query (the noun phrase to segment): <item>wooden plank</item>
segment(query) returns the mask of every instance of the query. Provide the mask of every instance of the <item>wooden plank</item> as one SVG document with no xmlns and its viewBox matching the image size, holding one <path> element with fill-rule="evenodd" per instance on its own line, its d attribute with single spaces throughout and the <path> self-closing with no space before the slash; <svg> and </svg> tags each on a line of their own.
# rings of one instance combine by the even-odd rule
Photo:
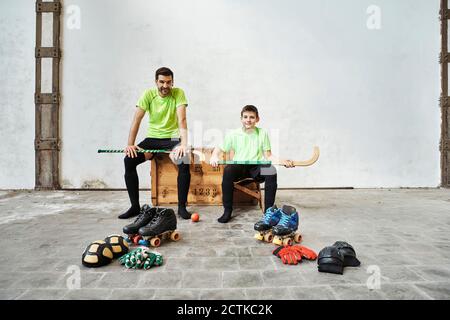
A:
<svg viewBox="0 0 450 320">
<path fill-rule="evenodd" d="M 151 197 L 152 201 L 151 202 L 154 206 L 158 206 L 158 175 L 154 173 L 158 172 L 157 171 L 157 162 L 154 160 L 152 160 L 151 163 Z"/>
<path fill-rule="evenodd" d="M 222 193 L 220 187 L 213 185 L 205 185 L 201 186 L 191 186 L 188 196 L 188 205 L 215 205 L 219 206 L 222 205 Z M 177 187 L 175 186 L 158 186 L 157 204 L 154 203 L 155 206 L 168 205 L 173 205 L 178 204 Z M 238 191 L 234 191 L 234 205 L 239 206 L 253 206 L 259 203 L 254 198 L 242 193 Z"/>
</svg>

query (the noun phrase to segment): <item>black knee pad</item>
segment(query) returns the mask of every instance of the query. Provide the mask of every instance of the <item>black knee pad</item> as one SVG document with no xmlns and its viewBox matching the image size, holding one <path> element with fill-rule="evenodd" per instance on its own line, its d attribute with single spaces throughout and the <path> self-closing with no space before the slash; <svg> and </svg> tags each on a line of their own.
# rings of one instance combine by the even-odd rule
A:
<svg viewBox="0 0 450 320">
<path fill-rule="evenodd" d="M 356 258 L 356 253 L 354 249 L 351 245 L 346 242 L 342 241 L 337 241 L 332 245 L 335 247 L 343 254 L 344 258 L 344 267 L 348 266 L 352 267 L 356 267 L 360 265 L 360 261 Z"/>
<path fill-rule="evenodd" d="M 318 272 L 324 272 L 338 274 L 343 274 L 344 262 L 344 257 L 343 253 L 339 251 L 336 247 L 332 246 L 328 246 L 323 249 L 319 252 L 318 259 Z"/>
</svg>

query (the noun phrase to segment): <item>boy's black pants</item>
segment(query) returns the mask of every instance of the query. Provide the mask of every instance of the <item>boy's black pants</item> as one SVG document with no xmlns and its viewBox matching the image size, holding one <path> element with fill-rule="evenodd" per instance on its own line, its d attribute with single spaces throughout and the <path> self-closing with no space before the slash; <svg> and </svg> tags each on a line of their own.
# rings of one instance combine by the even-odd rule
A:
<svg viewBox="0 0 450 320">
<path fill-rule="evenodd" d="M 277 176 L 276 167 L 269 165 L 236 165 L 227 165 L 224 169 L 222 185 L 223 205 L 226 210 L 232 210 L 233 202 L 233 197 L 234 183 L 245 178 L 252 178 L 259 182 L 265 182 L 264 210 L 274 205 L 277 188 Z"/>
</svg>

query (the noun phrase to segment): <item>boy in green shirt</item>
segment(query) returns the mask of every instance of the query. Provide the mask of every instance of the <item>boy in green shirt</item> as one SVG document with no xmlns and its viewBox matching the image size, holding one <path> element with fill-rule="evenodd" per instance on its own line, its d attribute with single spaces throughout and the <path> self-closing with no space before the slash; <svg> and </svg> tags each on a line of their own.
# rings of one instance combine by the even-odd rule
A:
<svg viewBox="0 0 450 320">
<path fill-rule="evenodd" d="M 125 150 L 126 156 L 124 160 L 125 166 L 125 180 L 131 204 L 130 209 L 118 217 L 124 219 L 136 216 L 140 213 L 139 194 L 139 182 L 136 168 L 140 164 L 153 158 L 153 153 L 137 153 L 138 149 L 153 150 L 173 150 L 172 159 L 178 166 L 177 186 L 178 190 L 178 215 L 185 219 L 190 219 L 190 214 L 186 208 L 187 199 L 190 183 L 189 157 L 187 155 L 187 126 L 186 113 L 187 101 L 183 90 L 179 88 L 173 88 L 173 72 L 167 68 L 161 68 L 156 71 L 155 78 L 156 88 L 146 90 L 137 103 L 134 117 L 128 139 L 128 144 Z M 147 111 L 149 115 L 149 124 L 147 138 L 136 146 L 135 141 L 142 120 Z"/>
<path fill-rule="evenodd" d="M 233 131 L 225 137 L 222 146 L 215 148 L 210 160 L 210 164 L 214 167 L 218 167 L 219 157 L 221 152 L 229 152 L 233 161 L 277 161 L 289 168 L 295 166 L 291 160 L 281 160 L 272 155 L 270 140 L 266 131 L 255 126 L 259 121 L 258 109 L 254 106 L 248 105 L 241 110 L 241 119 L 242 127 Z M 221 223 L 226 223 L 231 219 L 232 211 L 234 182 L 238 181 L 244 178 L 250 177 L 259 182 L 265 182 L 265 191 L 264 210 L 274 205 L 277 186 L 277 173 L 275 167 L 270 165 L 243 165 L 234 164 L 225 166 L 223 177 L 222 188 L 224 212 L 222 216 L 217 220 Z"/>
</svg>

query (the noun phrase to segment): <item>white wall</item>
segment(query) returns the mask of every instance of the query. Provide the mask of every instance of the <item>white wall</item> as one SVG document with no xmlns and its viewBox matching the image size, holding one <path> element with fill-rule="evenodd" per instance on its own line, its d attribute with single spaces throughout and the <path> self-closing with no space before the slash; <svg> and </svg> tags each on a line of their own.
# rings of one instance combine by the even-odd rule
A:
<svg viewBox="0 0 450 320">
<path fill-rule="evenodd" d="M 34 57 L 35 51 L 35 8 L 34 1 L 26 0 L 1 0 L 0 5 L 0 139 L 1 143 L 0 162 L 0 189 L 27 189 L 34 188 L 35 172 L 35 161 L 34 142 L 35 132 L 34 119 L 35 114 L 34 97 L 34 81 L 35 61 Z"/>
<path fill-rule="evenodd" d="M 155 68 L 166 65 L 174 69 L 176 85 L 184 89 L 189 100 L 188 119 L 192 145 L 213 145 L 211 134 L 239 126 L 239 111 L 244 104 L 254 104 L 259 107 L 262 119 L 260 126 L 271 130 L 274 150 L 281 156 L 299 160 L 309 157 L 315 144 L 321 147 L 321 158 L 317 164 L 309 168 L 279 169 L 279 187 L 435 187 L 440 181 L 439 157 L 440 111 L 438 106 L 439 90 L 439 1 L 419 0 L 372 1 L 292 0 L 178 0 L 160 1 L 136 0 L 129 2 L 114 0 L 66 0 L 63 35 L 61 183 L 64 187 L 77 188 L 85 186 L 123 188 L 123 157 L 119 155 L 96 155 L 96 149 L 104 147 L 125 147 L 135 103 L 144 89 L 152 85 Z M 19 129 L 2 130 L 8 138 L 17 136 L 21 147 L 27 148 L 27 156 L 19 155 L 33 168 L 34 114 L 23 125 L 30 133 L 25 137 Z M 19 183 L 2 171 L 0 187 L 32 187 L 34 174 L 15 169 L 25 183 Z M 34 26 L 27 26 L 24 42 L 31 54 L 25 54 L 29 60 L 20 62 L 32 78 L 33 66 Z M 381 10 L 381 30 L 369 30 L 366 25 L 370 15 L 365 12 L 370 5 L 377 5 Z M 24 118 L 14 104 L 6 121 L 6 129 Z M 27 93 L 25 110 L 33 110 L 33 89 L 31 84 L 17 91 Z M 140 167 L 141 187 L 150 187 L 148 164 Z M 0 101 L 9 101 L 15 87 L 9 83 L 6 90 L 2 84 Z M 24 84 L 22 75 L 18 69 L 10 75 L 16 83 Z M 15 19 L 24 12 L 8 13 L 2 12 L 0 16 Z M 79 9 L 81 20 L 80 29 L 73 28 L 77 16 L 74 10 Z M 6 59 L 15 60 L 8 52 L 15 46 L 12 42 L 7 46 Z M 145 138 L 146 122 L 141 129 L 138 140 Z M 10 66 L 1 61 L 1 71 Z M 7 35 L 18 31 L 5 28 Z M 1 154 L 2 165 L 8 159 Z"/>
</svg>

